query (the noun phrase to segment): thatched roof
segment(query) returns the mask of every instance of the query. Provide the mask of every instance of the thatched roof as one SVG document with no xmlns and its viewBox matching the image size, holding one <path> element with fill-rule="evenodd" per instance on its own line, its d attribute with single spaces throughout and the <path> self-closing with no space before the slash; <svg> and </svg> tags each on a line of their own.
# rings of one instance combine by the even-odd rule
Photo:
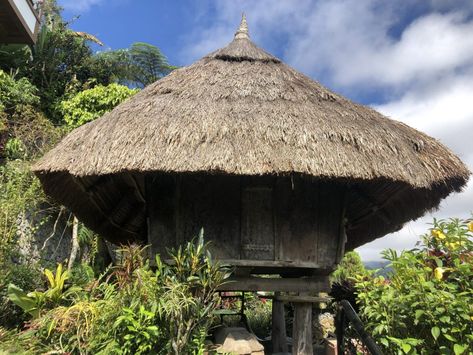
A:
<svg viewBox="0 0 473 355">
<path fill-rule="evenodd" d="M 146 172 L 185 173 L 203 172 L 215 174 L 250 175 L 285 175 L 298 174 L 316 178 L 345 180 L 353 185 L 353 195 L 347 207 L 349 249 L 401 228 L 402 224 L 438 206 L 440 200 L 453 191 L 458 191 L 467 183 L 469 171 L 457 156 L 436 140 L 404 124 L 386 117 L 370 108 L 353 102 L 331 91 L 257 47 L 249 38 L 245 20 L 230 45 L 206 56 L 192 65 L 176 70 L 166 77 L 149 86 L 102 117 L 76 129 L 33 167 L 48 194 L 70 208 L 87 224 L 112 240 L 141 239 L 146 230 L 144 201 L 141 177 Z"/>
</svg>

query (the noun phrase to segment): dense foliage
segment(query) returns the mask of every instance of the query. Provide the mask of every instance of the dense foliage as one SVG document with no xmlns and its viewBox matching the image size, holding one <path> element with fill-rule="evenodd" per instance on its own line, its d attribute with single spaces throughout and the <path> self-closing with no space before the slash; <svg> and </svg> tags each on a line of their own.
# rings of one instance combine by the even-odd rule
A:
<svg viewBox="0 0 473 355">
<path fill-rule="evenodd" d="M 23 77 L 18 80 L 15 80 L 15 76 L 7 73 L 0 69 L 0 109 L 9 112 L 14 111 L 23 105 L 34 105 L 39 103 L 38 91 L 36 87 L 29 82 L 29 80 Z"/>
<path fill-rule="evenodd" d="M 120 103 L 137 92 L 137 89 L 130 89 L 125 86 L 117 84 L 111 84 L 106 86 L 99 85 L 91 89 L 82 91 L 65 100 L 60 103 L 60 110 L 63 115 L 63 119 L 69 126 L 74 128 L 96 119 L 112 109 Z"/>
<path fill-rule="evenodd" d="M 173 264 L 165 264 L 157 254 L 154 268 L 143 257 L 143 249 L 131 246 L 122 250 L 123 258 L 118 264 L 96 279 L 92 277 L 81 285 L 67 283 L 70 275 L 59 266 L 55 273 L 46 269 L 47 287 L 27 293 L 17 286 L 10 284 L 8 290 L 10 299 L 31 316 L 32 320 L 24 331 L 18 334 L 7 332 L 0 336 L 0 347 L 8 351 L 54 351 L 89 354 L 202 354 L 205 348 L 205 339 L 212 321 L 212 315 L 218 304 L 216 288 L 223 283 L 227 274 L 212 259 L 200 237 L 197 243 L 192 242 L 169 253 Z"/>
<path fill-rule="evenodd" d="M 379 276 L 368 278 L 360 278 L 356 286 L 362 315 L 370 331 L 379 343 L 383 345 L 387 353 L 411 354 L 473 354 L 473 222 L 467 223 L 454 218 L 450 221 L 435 221 L 430 234 L 424 235 L 419 249 L 404 251 L 400 254 L 390 249 L 383 253 L 385 259 L 391 263 L 392 272 L 386 278 Z"/>
<path fill-rule="evenodd" d="M 135 93 L 137 89 L 130 89 L 117 83 L 128 83 L 131 75 L 127 66 L 121 66 L 92 51 L 91 43 L 101 45 L 100 41 L 90 34 L 71 30 L 60 14 L 60 10 L 55 0 L 43 0 L 41 26 L 36 44 L 32 46 L 20 45 L 0 45 L 0 269 L 0 327 L 13 328 L 21 327 L 27 315 L 7 297 L 8 284 L 12 283 L 25 290 L 41 289 L 41 269 L 51 267 L 50 260 L 41 258 L 50 248 L 55 250 L 51 257 L 60 260 L 54 254 L 59 246 L 54 245 L 57 241 L 66 240 L 60 247 L 67 246 L 74 237 L 74 219 L 70 212 L 46 198 L 37 179 L 30 170 L 31 163 L 41 156 L 61 139 L 70 129 L 95 118 L 110 110 L 127 97 Z M 111 262 L 110 252 L 102 239 L 88 230 L 79 221 L 76 231 L 79 247 L 76 262 L 86 260 L 87 264 L 77 263 L 66 283 L 68 287 L 88 277 L 87 269 L 102 270 Z M 148 45 L 146 50 L 151 61 L 154 52 L 158 51 L 161 65 L 165 63 L 164 57 L 155 46 Z M 68 252 L 72 260 L 72 250 L 60 250 L 62 261 L 66 261 Z"/>
<path fill-rule="evenodd" d="M 356 276 L 368 275 L 368 272 L 362 262 L 360 255 L 355 251 L 348 251 L 344 256 L 337 268 L 331 275 L 332 282 L 336 282 L 340 283 L 342 282 L 349 281 Z"/>
</svg>

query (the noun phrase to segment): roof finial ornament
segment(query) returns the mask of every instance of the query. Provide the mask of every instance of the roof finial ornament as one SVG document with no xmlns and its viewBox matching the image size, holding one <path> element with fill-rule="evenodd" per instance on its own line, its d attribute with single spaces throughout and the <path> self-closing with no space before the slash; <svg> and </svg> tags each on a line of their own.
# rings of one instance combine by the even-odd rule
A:
<svg viewBox="0 0 473 355">
<path fill-rule="evenodd" d="M 236 33 L 235 34 L 235 39 L 249 39 L 249 34 L 248 27 L 246 19 L 245 13 L 242 13 L 242 17 L 240 25 Z"/>
</svg>

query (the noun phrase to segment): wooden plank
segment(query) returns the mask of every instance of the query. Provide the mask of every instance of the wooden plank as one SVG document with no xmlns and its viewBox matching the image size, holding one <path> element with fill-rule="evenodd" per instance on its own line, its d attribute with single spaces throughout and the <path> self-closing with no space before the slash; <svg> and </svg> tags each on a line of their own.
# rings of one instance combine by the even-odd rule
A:
<svg viewBox="0 0 473 355">
<path fill-rule="evenodd" d="M 330 288 L 328 277 L 323 277 L 301 278 L 270 278 L 248 277 L 232 277 L 223 285 L 218 289 L 221 291 L 268 291 L 291 292 L 301 292 L 305 291 L 312 292 L 328 292 Z"/>
<path fill-rule="evenodd" d="M 167 254 L 166 248 L 176 247 L 176 236 L 175 205 L 175 194 L 176 186 L 175 179 L 169 175 L 160 174 L 158 175 L 150 175 L 145 178 L 146 182 L 146 192 L 148 211 L 148 241 L 151 246 L 150 251 L 151 255 L 158 253 L 164 256 L 168 255 Z M 155 258 L 151 258 L 152 263 Z"/>
<path fill-rule="evenodd" d="M 332 298 L 328 297 L 319 297 L 303 295 L 276 295 L 273 299 L 281 302 L 294 303 L 324 303 L 328 302 L 332 300 Z"/>
<path fill-rule="evenodd" d="M 215 259 L 240 259 L 240 178 L 235 176 L 224 176 L 197 174 L 182 177 L 179 204 L 179 222 L 183 240 L 189 240 L 198 235 L 203 227 L 205 241 L 210 243 L 210 250 Z"/>
<path fill-rule="evenodd" d="M 222 265 L 229 265 L 241 267 L 268 267 L 291 268 L 303 268 L 318 269 L 322 269 L 318 264 L 310 262 L 291 261 L 277 260 L 267 260 L 229 259 L 220 259 L 219 262 Z"/>
<path fill-rule="evenodd" d="M 241 196 L 242 201 L 241 204 L 242 208 L 241 215 L 241 259 L 266 260 L 274 260 L 274 237 L 272 188 L 269 186 L 243 186 Z"/>
<path fill-rule="evenodd" d="M 287 261 L 308 262 L 317 263 L 317 224 L 316 213 L 318 206 L 318 183 L 313 181 L 309 181 L 300 177 L 294 177 L 288 178 L 279 178 L 276 184 L 275 202 L 276 226 L 276 237 L 279 247 L 278 259 Z"/>
<path fill-rule="evenodd" d="M 340 245 L 340 239 L 345 237 L 340 229 L 342 225 L 345 197 L 345 186 L 340 184 L 325 182 L 327 183 L 320 184 L 319 199 L 320 206 L 317 210 L 318 228 L 318 255 L 317 259 L 320 265 L 334 268 L 341 251 L 344 247 L 344 241 Z"/>
<path fill-rule="evenodd" d="M 312 303 L 296 303 L 294 307 L 293 335 L 293 341 L 292 354 L 299 355 L 304 355 L 313 354 L 312 333 Z"/>
<path fill-rule="evenodd" d="M 272 330 L 271 334 L 272 344 L 272 353 L 288 353 L 288 348 L 286 330 L 285 320 L 284 303 L 278 300 L 277 297 L 281 295 L 277 291 L 272 303 Z"/>
</svg>

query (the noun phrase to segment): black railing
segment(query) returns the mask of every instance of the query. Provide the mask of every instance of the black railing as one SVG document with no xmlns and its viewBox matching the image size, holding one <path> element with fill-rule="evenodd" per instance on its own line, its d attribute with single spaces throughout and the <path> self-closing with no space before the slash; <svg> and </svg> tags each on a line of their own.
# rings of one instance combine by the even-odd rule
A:
<svg viewBox="0 0 473 355">
<path fill-rule="evenodd" d="M 343 300 L 338 303 L 338 310 L 336 318 L 336 327 L 338 350 L 338 354 L 343 355 L 345 354 L 350 355 L 364 354 L 381 355 L 383 354 L 379 347 L 365 330 L 362 322 L 351 305 L 347 300 Z"/>
</svg>

